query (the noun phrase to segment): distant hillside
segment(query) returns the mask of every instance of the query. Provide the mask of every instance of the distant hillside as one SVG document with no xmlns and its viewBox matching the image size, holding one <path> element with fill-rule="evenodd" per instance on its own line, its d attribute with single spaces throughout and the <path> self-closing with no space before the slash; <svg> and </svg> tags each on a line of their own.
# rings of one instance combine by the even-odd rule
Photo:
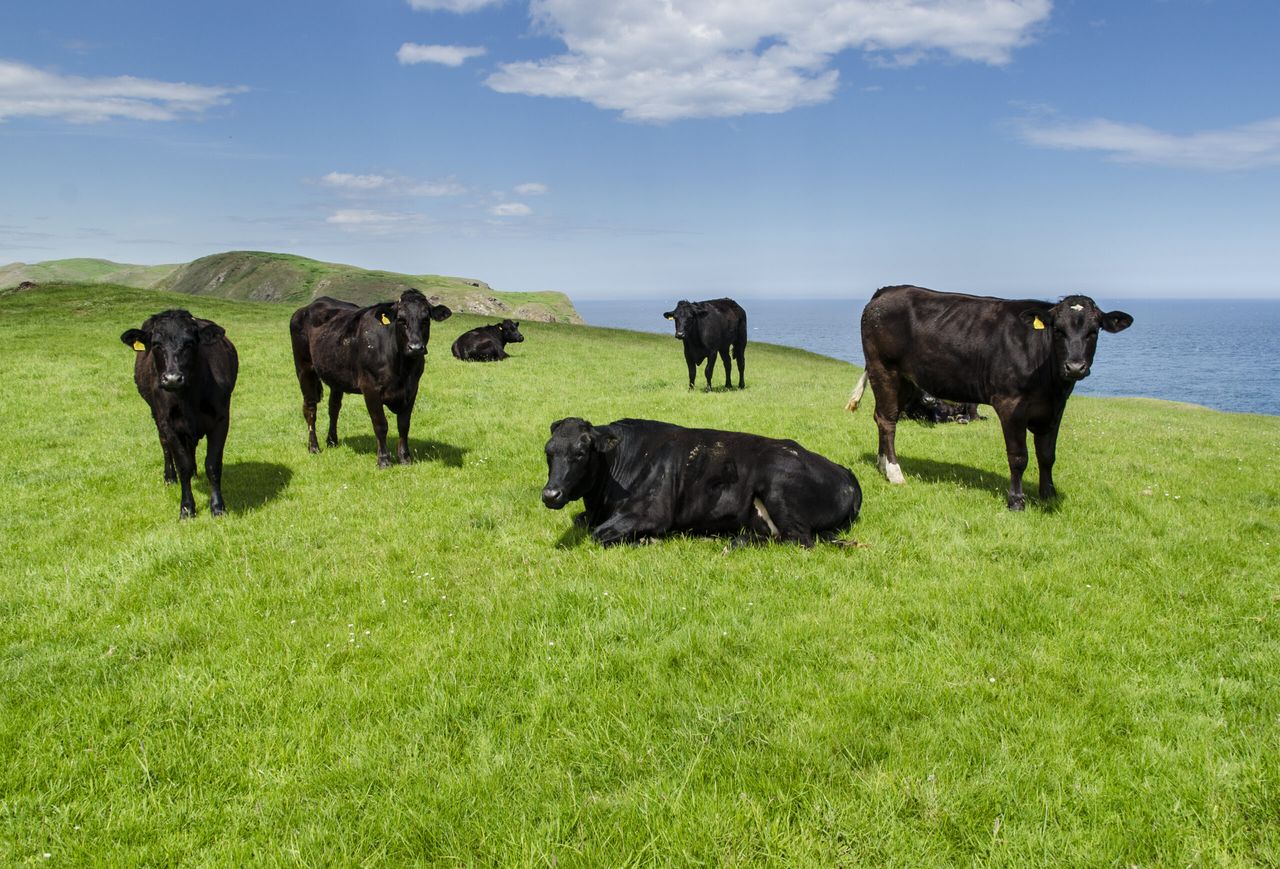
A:
<svg viewBox="0 0 1280 869">
<path fill-rule="evenodd" d="M 409 275 L 322 262 L 295 255 L 247 251 L 237 251 L 212 255 L 181 265 L 137 266 L 90 259 L 57 260 L 33 264 L 16 263 L 0 267 L 0 290 L 29 281 L 36 283 L 57 281 L 116 284 L 222 298 L 302 304 L 318 296 L 326 295 L 361 303 L 390 299 L 412 286 L 458 311 L 544 322 L 583 323 L 568 296 L 557 292 L 498 292 L 481 280 L 435 275 Z"/>
</svg>

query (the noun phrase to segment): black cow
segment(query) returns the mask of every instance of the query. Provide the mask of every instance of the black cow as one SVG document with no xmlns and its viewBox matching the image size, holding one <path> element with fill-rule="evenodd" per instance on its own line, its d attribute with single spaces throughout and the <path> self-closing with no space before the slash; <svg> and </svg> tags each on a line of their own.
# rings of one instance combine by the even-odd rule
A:
<svg viewBox="0 0 1280 869">
<path fill-rule="evenodd" d="M 1026 431 L 1034 433 L 1041 499 L 1055 496 L 1052 474 L 1058 431 L 1066 402 L 1077 382 L 1090 374 L 1099 329 L 1115 333 L 1130 327 L 1134 318 L 1122 311 L 1103 312 L 1087 296 L 1071 295 L 1056 303 L 1032 300 L 1016 301 L 954 293 L 943 293 L 912 286 L 895 286 L 879 289 L 864 309 L 860 323 L 866 368 L 846 408 L 856 410 L 868 380 L 876 397 L 875 419 L 879 430 L 878 467 L 891 483 L 904 482 L 894 447 L 895 426 L 902 407 L 920 390 L 954 401 L 990 403 L 1002 423 L 1011 476 L 1007 503 L 1010 510 L 1022 510 L 1026 504 L 1021 479 L 1028 462 Z"/>
<path fill-rule="evenodd" d="M 509 343 L 520 343 L 525 340 L 519 330 L 519 323 L 505 318 L 500 324 L 478 327 L 465 332 L 456 339 L 451 348 L 454 357 L 463 361 L 498 361 L 508 358 L 509 354 L 505 352 L 505 345 Z"/>
<path fill-rule="evenodd" d="M 900 412 L 900 418 L 903 417 L 931 424 L 953 422 L 964 424 L 985 418 L 978 413 L 977 403 L 957 403 L 936 398 L 924 392 L 918 391 L 910 401 L 903 405 Z"/>
<path fill-rule="evenodd" d="M 679 301 L 674 309 L 665 313 L 664 318 L 675 321 L 675 337 L 683 341 L 690 388 L 694 387 L 697 367 L 704 359 L 708 362 L 705 369 L 706 391 L 710 391 L 717 353 L 724 364 L 725 375 L 725 389 L 731 388 L 731 374 L 730 355 L 731 350 L 738 367 L 738 388 L 744 389 L 744 358 L 747 339 L 747 322 L 745 310 L 731 298 L 695 302 Z"/>
<path fill-rule="evenodd" d="M 861 505 L 861 487 L 851 471 L 801 447 L 797 442 L 734 432 L 686 428 L 658 421 L 625 419 L 598 428 L 578 417 L 553 422 L 546 448 L 549 479 L 541 494 L 545 506 L 556 510 L 581 497 L 586 510 L 581 517 L 595 540 L 604 545 L 684 531 L 707 534 L 745 534 L 749 537 L 795 541 L 809 548 L 817 537 L 828 539 L 854 522 Z"/>
<path fill-rule="evenodd" d="M 319 452 L 315 426 L 317 405 L 323 393 L 322 382 L 329 387 L 329 428 L 325 445 L 336 447 L 338 418 L 344 393 L 362 393 L 369 413 L 377 442 L 378 466 L 385 469 L 391 463 L 386 441 L 388 427 L 383 405 L 397 415 L 399 463 L 411 463 L 408 441 L 410 424 L 430 335 L 430 322 L 446 320 L 453 312 L 446 306 L 432 304 L 417 289 L 409 289 L 395 302 L 384 302 L 364 307 L 322 296 L 295 312 L 290 320 L 290 328 L 296 371 L 304 399 L 303 412 L 309 431 L 309 451 Z"/>
<path fill-rule="evenodd" d="M 230 400 L 238 375 L 238 354 L 222 327 L 211 321 L 195 318 L 187 311 L 175 308 L 148 317 L 140 329 L 130 329 L 121 334 L 121 341 L 136 350 L 134 378 L 139 393 L 150 407 L 163 451 L 165 483 L 181 483 L 180 518 L 193 517 L 196 512 L 190 481 L 195 471 L 195 450 L 200 439 L 207 436 L 205 469 L 210 488 L 210 513 L 216 516 L 226 513 L 221 486 L 224 447 L 229 427 Z"/>
</svg>

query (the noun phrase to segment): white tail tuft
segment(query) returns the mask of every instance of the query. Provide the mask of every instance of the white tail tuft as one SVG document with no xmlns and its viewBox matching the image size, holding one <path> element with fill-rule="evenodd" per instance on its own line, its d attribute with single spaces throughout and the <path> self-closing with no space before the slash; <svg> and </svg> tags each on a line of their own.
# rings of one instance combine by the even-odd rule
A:
<svg viewBox="0 0 1280 869">
<path fill-rule="evenodd" d="M 868 379 L 865 369 L 854 389 L 846 406 L 846 410 L 850 412 L 855 412 L 858 408 L 866 387 Z"/>
</svg>

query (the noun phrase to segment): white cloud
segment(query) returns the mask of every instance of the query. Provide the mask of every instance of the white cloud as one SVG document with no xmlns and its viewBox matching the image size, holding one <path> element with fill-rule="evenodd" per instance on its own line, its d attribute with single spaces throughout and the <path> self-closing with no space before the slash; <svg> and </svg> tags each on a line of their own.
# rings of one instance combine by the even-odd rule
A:
<svg viewBox="0 0 1280 869">
<path fill-rule="evenodd" d="M 482 47 L 447 45 L 425 45 L 413 43 L 403 43 L 397 53 L 397 59 L 403 65 L 423 63 L 436 63 L 457 68 L 470 58 L 485 55 L 486 49 Z"/>
<path fill-rule="evenodd" d="M 392 196 L 427 197 L 439 197 L 460 195 L 466 192 L 466 187 L 452 178 L 425 182 L 402 176 L 390 176 L 378 174 L 357 174 L 333 171 L 321 177 L 318 182 L 323 186 L 335 188 L 353 196 L 376 194 Z"/>
<path fill-rule="evenodd" d="M 458 13 L 466 13 L 476 11 L 489 6 L 500 5 L 504 0 L 409 0 L 409 5 L 414 9 L 430 11 L 448 11 Z"/>
<path fill-rule="evenodd" d="M 1027 43 L 1051 11 L 1051 0 L 739 0 L 671 0 L 659 4 L 648 0 L 530 0 L 535 28 L 564 42 L 568 52 L 539 60 L 502 64 L 485 82 L 498 92 L 581 99 L 599 107 L 618 110 L 628 120 L 658 122 L 697 117 L 720 117 L 783 111 L 828 100 L 835 92 L 838 74 L 829 67 L 836 54 L 856 49 L 896 65 L 909 65 L 933 54 L 996 65 L 1007 64 L 1014 49 Z"/>
<path fill-rule="evenodd" d="M 423 215 L 411 213 L 377 211 L 368 209 L 342 209 L 332 213 L 325 219 L 326 223 L 347 232 L 376 236 L 399 235 L 421 231 L 426 227 L 426 220 Z"/>
<path fill-rule="evenodd" d="M 532 209 L 526 204 L 515 202 L 503 203 L 494 206 L 490 209 L 490 213 L 496 216 L 505 217 L 523 217 L 532 214 Z"/>
<path fill-rule="evenodd" d="M 517 193 L 523 195 L 541 195 L 546 193 L 549 189 L 547 185 L 539 182 L 530 182 L 518 185 L 514 188 Z"/>
<path fill-rule="evenodd" d="M 184 116 L 198 115 L 214 107 L 228 103 L 230 95 L 246 91 L 243 87 L 206 86 L 122 76 L 90 78 L 47 72 L 16 61 L 0 60 L 0 122 L 12 117 L 42 117 L 57 118 L 74 123 L 97 123 L 117 118 L 154 121 L 169 121 Z"/>
<path fill-rule="evenodd" d="M 1029 143 L 1047 148 L 1100 151 L 1113 161 L 1166 167 L 1222 171 L 1251 169 L 1280 165 L 1280 117 L 1222 130 L 1204 131 L 1181 135 L 1159 131 L 1145 126 L 1100 119 L 1070 122 L 1035 120 L 1022 122 L 1018 127 L 1019 135 Z"/>
</svg>

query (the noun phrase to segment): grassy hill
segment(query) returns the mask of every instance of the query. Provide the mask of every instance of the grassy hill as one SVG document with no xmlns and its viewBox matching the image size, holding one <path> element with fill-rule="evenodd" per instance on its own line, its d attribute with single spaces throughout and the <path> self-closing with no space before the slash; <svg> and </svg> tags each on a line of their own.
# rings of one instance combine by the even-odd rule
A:
<svg viewBox="0 0 1280 869">
<path fill-rule="evenodd" d="M 105 286 L 58 286 L 1 295 L 0 500 L 0 863 L 210 864 L 717 865 L 1277 865 L 1280 861 L 1280 542 L 1280 420 L 1144 399 L 1072 398 L 1059 444 L 1059 503 L 1006 512 L 1004 447 L 994 420 L 963 427 L 902 425 L 897 439 L 908 485 L 892 488 L 875 474 L 872 415 L 841 410 L 858 370 L 837 360 L 759 343 L 748 349 L 745 392 L 688 392 L 678 345 L 664 336 L 532 322 L 504 364 L 460 364 L 446 353 L 451 339 L 482 319 L 460 315 L 435 327 L 411 437 L 419 463 L 378 472 L 367 414 L 357 399 L 345 403 L 338 447 L 309 456 L 287 336 L 288 307 Z M 603 551 L 540 503 L 549 423 L 568 414 L 603 423 L 627 415 L 790 437 L 853 468 L 865 488 L 864 515 L 847 535 L 865 548 L 762 546 L 726 552 L 722 542 L 688 537 Z M 214 521 L 198 484 L 199 517 L 179 523 L 176 491 L 161 484 L 160 448 L 118 333 L 174 303 L 224 324 L 242 360 L 223 478 L 230 515 Z"/>
<path fill-rule="evenodd" d="M 482 280 L 434 275 L 410 275 L 323 262 L 294 255 L 251 251 L 234 251 L 207 256 L 182 265 L 137 266 L 92 259 L 70 259 L 31 264 L 15 263 L 0 267 L 0 290 L 29 281 L 39 283 L 56 282 L 109 283 L 219 298 L 304 304 L 317 296 L 327 295 L 365 304 L 395 297 L 410 285 L 459 311 L 531 321 L 582 323 L 568 296 L 557 292 L 497 292 Z"/>
</svg>

